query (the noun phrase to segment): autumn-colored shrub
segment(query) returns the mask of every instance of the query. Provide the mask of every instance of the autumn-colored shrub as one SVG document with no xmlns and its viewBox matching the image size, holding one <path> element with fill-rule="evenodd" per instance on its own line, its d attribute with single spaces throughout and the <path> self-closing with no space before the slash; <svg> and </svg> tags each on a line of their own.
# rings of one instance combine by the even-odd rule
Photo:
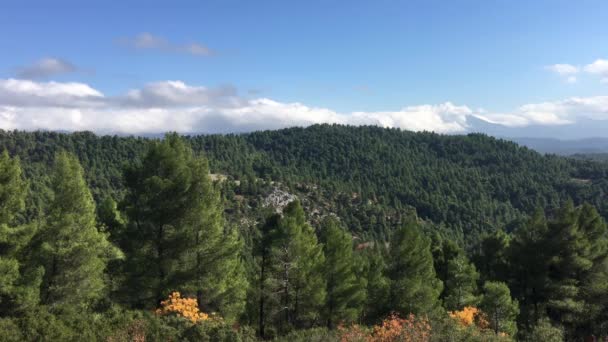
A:
<svg viewBox="0 0 608 342">
<path fill-rule="evenodd" d="M 392 315 L 383 321 L 381 325 L 373 327 L 372 338 L 368 341 L 373 342 L 390 342 L 394 341 L 413 342 L 419 342 L 430 341 L 431 329 L 432 331 L 430 324 L 426 318 L 421 318 L 411 314 L 406 318 L 401 318 L 396 315 Z"/>
<path fill-rule="evenodd" d="M 373 327 L 371 331 L 367 331 L 356 325 L 354 325 L 347 329 L 341 327 L 341 333 L 340 338 L 341 342 L 359 341 L 372 342 L 426 342 L 431 340 L 431 326 L 428 320 L 411 314 L 406 318 L 402 318 L 394 314 L 387 318 L 380 324 Z"/>
<path fill-rule="evenodd" d="M 168 315 L 176 315 L 180 317 L 183 317 L 195 323 L 209 319 L 209 315 L 199 311 L 197 300 L 194 298 L 182 298 L 180 292 L 172 292 L 167 300 L 161 302 L 161 307 L 156 310 L 156 314 L 161 316 Z"/>
<path fill-rule="evenodd" d="M 340 342 L 367 342 L 370 337 L 370 332 L 358 325 L 356 324 L 346 327 L 342 325 L 338 326 L 338 330 L 340 339 Z"/>
<path fill-rule="evenodd" d="M 461 309 L 463 310 L 449 312 L 450 317 L 454 319 L 464 327 L 468 327 L 474 324 L 476 326 L 481 329 L 487 329 L 489 325 L 484 313 L 476 307 L 468 306 Z"/>
</svg>

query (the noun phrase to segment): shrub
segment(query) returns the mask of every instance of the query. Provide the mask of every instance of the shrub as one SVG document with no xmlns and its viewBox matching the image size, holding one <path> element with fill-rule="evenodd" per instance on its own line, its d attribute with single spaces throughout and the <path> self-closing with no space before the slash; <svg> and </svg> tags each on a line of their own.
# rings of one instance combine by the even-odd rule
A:
<svg viewBox="0 0 608 342">
<path fill-rule="evenodd" d="M 394 314 L 385 319 L 381 324 L 375 326 L 369 331 L 356 325 L 346 328 L 340 327 L 340 341 L 344 342 L 349 341 L 382 342 L 424 342 L 431 341 L 431 326 L 428 319 L 415 316 L 411 314 L 406 318 L 401 318 Z"/>
<path fill-rule="evenodd" d="M 182 298 L 180 292 L 173 292 L 167 300 L 161 302 L 161 308 L 156 310 L 156 314 L 163 316 L 164 315 L 170 315 L 174 314 L 187 319 L 195 323 L 209 319 L 209 315 L 199 311 L 197 300 L 194 298 Z"/>
</svg>

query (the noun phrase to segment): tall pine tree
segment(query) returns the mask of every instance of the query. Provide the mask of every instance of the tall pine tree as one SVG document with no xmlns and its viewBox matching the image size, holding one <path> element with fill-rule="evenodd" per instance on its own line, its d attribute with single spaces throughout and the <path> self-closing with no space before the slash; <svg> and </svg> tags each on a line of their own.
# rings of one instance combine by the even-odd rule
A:
<svg viewBox="0 0 608 342">
<path fill-rule="evenodd" d="M 360 267 L 357 269 L 358 277 L 364 281 L 365 289 L 365 301 L 362 314 L 362 320 L 367 323 L 374 324 L 383 319 L 388 314 L 389 306 L 390 282 L 386 274 L 387 269 L 385 244 L 377 241 L 369 244 L 369 246 L 358 251 L 355 255 L 355 260 Z"/>
<path fill-rule="evenodd" d="M 273 290 L 279 295 L 279 306 L 274 312 L 280 331 L 286 331 L 294 327 L 308 326 L 320 318 L 319 313 L 326 296 L 325 283 L 323 275 L 324 256 L 322 248 L 318 243 L 314 230 L 306 221 L 304 212 L 298 200 L 292 202 L 285 208 L 277 230 L 277 236 L 271 252 L 273 272 Z"/>
<path fill-rule="evenodd" d="M 460 310 L 465 306 L 473 306 L 478 302 L 477 293 L 477 282 L 479 278 L 479 274 L 474 266 L 463 254 L 452 259 L 448 263 L 448 276 L 445 285 L 445 295 L 444 304 L 445 308 L 451 311 Z"/>
<path fill-rule="evenodd" d="M 219 311 L 225 319 L 233 320 L 243 311 L 245 303 L 245 297 L 248 285 L 245 275 L 241 252 L 242 246 L 238 231 L 228 225 L 223 216 L 223 204 L 219 193 L 214 187 L 209 176 L 209 169 L 206 159 L 200 158 L 195 158 L 189 163 L 192 174 L 192 181 L 188 193 L 190 197 L 191 209 L 187 212 L 183 223 L 190 242 L 184 248 L 191 252 L 184 255 L 184 267 L 179 271 L 186 281 L 184 290 L 196 293 L 199 305 L 206 311 Z"/>
<path fill-rule="evenodd" d="M 39 261 L 44 267 L 44 275 L 40 294 L 42 303 L 52 307 L 66 305 L 77 307 L 86 307 L 104 294 L 104 271 L 107 261 L 121 256 L 120 251 L 109 242 L 106 235 L 97 230 L 95 218 L 95 203 L 84 179 L 83 170 L 75 156 L 61 151 L 56 157 L 51 184 L 53 198 L 50 204 L 45 223 L 37 238 L 40 245 Z"/>
<path fill-rule="evenodd" d="M 608 269 L 607 265 L 608 251 L 608 240 L 606 224 L 593 207 L 587 204 L 576 209 L 570 201 L 558 211 L 557 219 L 549 223 L 549 245 L 552 255 L 549 266 L 549 276 L 550 282 L 548 308 L 549 316 L 564 326 L 569 337 L 591 334 L 596 329 L 595 320 L 606 308 L 608 292 Z"/>
<path fill-rule="evenodd" d="M 396 231 L 390 241 L 390 260 L 388 273 L 391 283 L 390 302 L 393 310 L 401 314 L 423 314 L 433 312 L 438 306 L 438 299 L 443 287 L 442 282 L 436 277 L 430 245 L 430 239 L 424 236 L 417 224 L 417 217 L 413 216 L 408 218 L 408 222 Z"/>
<path fill-rule="evenodd" d="M 517 301 L 511 298 L 510 291 L 507 285 L 501 282 L 488 281 L 484 283 L 483 290 L 484 292 L 481 300 L 480 307 L 485 314 L 491 329 L 497 334 L 504 333 L 514 336 L 517 332 L 516 319 L 519 312 L 519 307 Z"/>
<path fill-rule="evenodd" d="M 128 254 L 125 270 L 128 275 L 124 288 L 129 300 L 137 307 L 154 307 L 171 291 L 180 290 L 196 295 L 204 310 L 219 311 L 228 319 L 232 319 L 243 309 L 245 292 L 247 286 L 240 258 L 241 244 L 236 230 L 228 228 L 224 220 L 221 198 L 211 182 L 207 163 L 204 158 L 194 156 L 192 151 L 177 134 L 168 134 L 163 141 L 155 143 L 148 151 L 140 164 L 132 166 L 125 171 L 127 195 L 124 202 L 129 223 L 121 242 Z"/>
<path fill-rule="evenodd" d="M 24 267 L 22 257 L 22 252 L 28 245 L 35 231 L 34 225 L 18 225 L 16 219 L 23 210 L 27 187 L 27 183 L 23 180 L 19 158 L 11 159 L 5 150 L 0 156 L 0 316 L 12 314 L 37 304 L 39 290 L 35 287 L 39 284 L 41 272 L 37 269 L 30 270 Z"/>
<path fill-rule="evenodd" d="M 365 294 L 362 281 L 356 277 L 352 246 L 352 239 L 351 235 L 339 226 L 339 222 L 334 218 L 326 218 L 323 223 L 320 232 L 320 241 L 322 244 L 325 257 L 324 274 L 326 282 L 326 291 L 327 295 L 323 312 L 328 328 L 333 329 L 337 322 L 351 322 L 357 319 L 362 308 L 365 298 Z"/>
<path fill-rule="evenodd" d="M 509 255 L 511 274 L 509 285 L 515 298 L 519 300 L 521 312 L 520 321 L 523 326 L 530 327 L 535 325 L 545 314 L 545 306 L 550 283 L 548 272 L 550 259 L 553 252 L 548 241 L 549 237 L 548 232 L 547 221 L 543 211 L 539 207 L 528 222 L 514 232 L 509 248 Z"/>
<path fill-rule="evenodd" d="M 277 237 L 279 225 L 281 218 L 280 214 L 272 214 L 266 218 L 264 222 L 256 231 L 254 238 L 253 255 L 254 259 L 255 271 L 250 292 L 255 300 L 255 305 L 250 315 L 257 320 L 258 333 L 262 338 L 266 338 L 266 326 L 272 315 L 270 311 L 277 307 L 279 302 L 278 293 L 274 291 L 276 284 L 272 274 L 273 266 L 272 254 L 273 246 Z M 251 303 L 253 299 L 249 298 Z"/>
</svg>

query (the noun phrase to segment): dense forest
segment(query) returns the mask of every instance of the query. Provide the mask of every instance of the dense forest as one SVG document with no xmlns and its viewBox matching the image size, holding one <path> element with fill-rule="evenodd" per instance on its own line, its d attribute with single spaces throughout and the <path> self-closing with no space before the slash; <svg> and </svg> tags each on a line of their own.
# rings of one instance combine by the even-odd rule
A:
<svg viewBox="0 0 608 342">
<path fill-rule="evenodd" d="M 292 341 L 571 341 L 608 336 L 608 203 L 603 202 L 608 188 L 608 164 L 588 159 L 543 155 L 510 142 L 478 134 L 451 136 L 380 128 L 322 125 L 235 135 L 166 136 L 161 139 L 137 137 L 97 136 L 91 133 L 0 132 L 0 341 L 179 341 L 287 340 Z"/>
</svg>

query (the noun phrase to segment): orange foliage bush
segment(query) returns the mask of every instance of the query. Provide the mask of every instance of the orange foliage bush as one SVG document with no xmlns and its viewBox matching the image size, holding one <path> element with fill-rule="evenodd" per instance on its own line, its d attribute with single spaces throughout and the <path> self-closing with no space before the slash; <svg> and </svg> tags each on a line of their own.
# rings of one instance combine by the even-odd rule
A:
<svg viewBox="0 0 608 342">
<path fill-rule="evenodd" d="M 367 342 L 369 338 L 369 332 L 365 330 L 360 326 L 356 324 L 348 327 L 338 326 L 338 329 L 340 338 L 340 342 Z"/>
<path fill-rule="evenodd" d="M 405 319 L 401 318 L 396 315 L 392 315 L 383 321 L 382 324 L 373 328 L 372 339 L 369 341 L 376 342 L 390 342 L 394 341 L 417 342 L 430 341 L 431 327 L 427 319 L 419 318 L 412 314 L 411 314 Z"/>
<path fill-rule="evenodd" d="M 474 324 L 481 329 L 487 329 L 489 325 L 484 313 L 476 307 L 468 306 L 459 311 L 455 311 L 449 312 L 450 317 L 454 319 L 458 322 L 464 327 L 468 327 Z"/>
<path fill-rule="evenodd" d="M 393 314 L 386 319 L 379 325 L 374 326 L 370 333 L 363 330 L 358 326 L 355 325 L 348 329 L 341 328 L 341 342 L 354 341 L 377 342 L 426 342 L 430 340 L 432 330 L 430 324 L 426 318 L 419 318 L 411 314 L 405 319 Z"/>
<path fill-rule="evenodd" d="M 186 318 L 195 323 L 209 319 L 209 315 L 199 311 L 197 300 L 194 298 L 182 298 L 180 292 L 172 292 L 167 300 L 161 302 L 161 308 L 159 308 L 155 311 L 157 315 L 169 315 L 174 314 L 178 316 Z"/>
</svg>

